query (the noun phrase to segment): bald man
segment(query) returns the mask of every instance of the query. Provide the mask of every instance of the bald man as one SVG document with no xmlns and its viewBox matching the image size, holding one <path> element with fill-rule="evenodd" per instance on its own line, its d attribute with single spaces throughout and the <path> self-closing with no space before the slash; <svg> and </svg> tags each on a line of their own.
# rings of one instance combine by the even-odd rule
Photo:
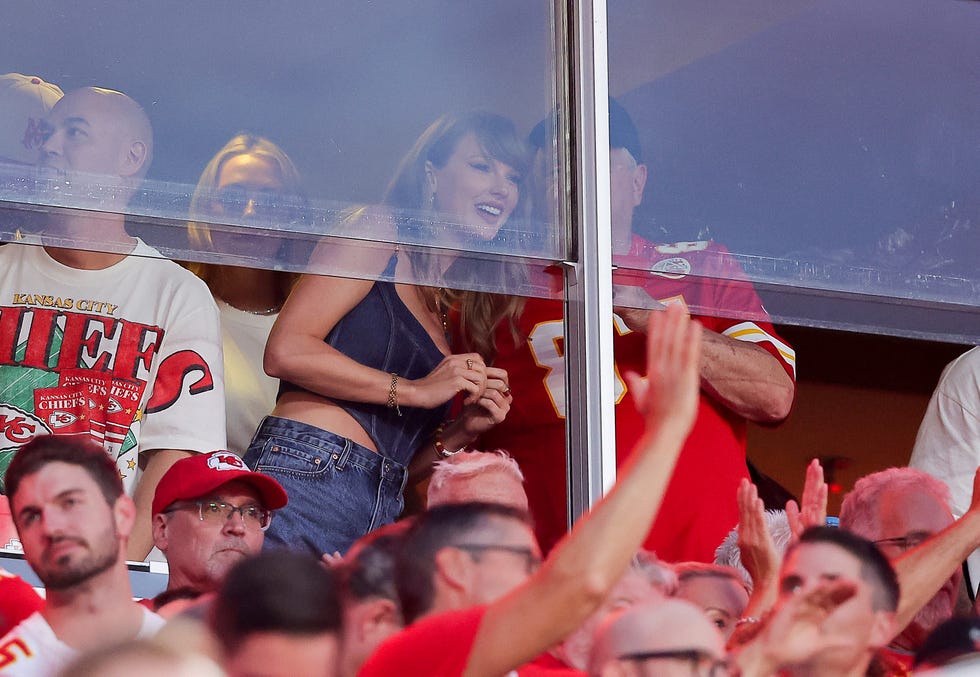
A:
<svg viewBox="0 0 980 677">
<path fill-rule="evenodd" d="M 25 243 L 0 248 L 0 412 L 6 424 L 0 444 L 0 472 L 4 471 L 19 447 L 38 434 L 83 434 L 95 438 L 115 461 L 127 492 L 135 497 L 138 512 L 128 551 L 129 559 L 143 559 L 152 547 L 150 508 L 157 481 L 176 460 L 192 453 L 225 448 L 225 434 L 220 333 L 217 309 L 204 283 L 125 231 L 126 207 L 146 174 L 154 152 L 150 121 L 138 103 L 121 92 L 91 87 L 69 92 L 55 105 L 40 126 L 38 203 L 67 208 L 49 210 L 40 231 L 28 236 Z"/>
<path fill-rule="evenodd" d="M 607 619 L 596 631 L 589 673 L 594 677 L 668 677 L 674 675 L 727 674 L 719 671 L 726 660 L 724 641 L 719 631 L 699 607 L 680 599 L 661 599 L 633 606 Z"/>
</svg>

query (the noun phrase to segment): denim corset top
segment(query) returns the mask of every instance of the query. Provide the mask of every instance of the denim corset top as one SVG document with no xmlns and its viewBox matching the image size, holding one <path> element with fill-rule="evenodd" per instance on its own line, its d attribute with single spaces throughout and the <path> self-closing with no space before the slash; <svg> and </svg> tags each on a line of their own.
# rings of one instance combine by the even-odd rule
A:
<svg viewBox="0 0 980 677">
<path fill-rule="evenodd" d="M 429 373 L 445 358 L 426 331 L 398 296 L 394 283 L 380 281 L 375 283 L 364 299 L 339 321 L 324 340 L 329 345 L 361 364 L 389 373 L 395 373 L 402 379 L 419 379 Z M 336 399 L 336 403 L 354 418 L 366 431 L 381 454 L 406 466 L 420 445 L 427 441 L 448 413 L 450 402 L 433 409 L 400 406 L 402 416 L 384 404 L 375 404 Z M 282 380 L 279 393 L 302 390 L 299 386 Z M 393 272 L 394 256 L 385 272 Z"/>
</svg>

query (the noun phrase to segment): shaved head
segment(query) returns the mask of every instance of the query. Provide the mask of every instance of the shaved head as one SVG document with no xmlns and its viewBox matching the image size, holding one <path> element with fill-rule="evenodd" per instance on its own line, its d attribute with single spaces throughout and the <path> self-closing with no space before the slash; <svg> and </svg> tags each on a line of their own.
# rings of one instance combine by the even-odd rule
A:
<svg viewBox="0 0 980 677">
<path fill-rule="evenodd" d="M 145 159 L 142 163 L 137 176 L 144 177 L 152 159 L 153 149 L 153 137 L 152 126 L 149 119 L 142 106 L 126 94 L 118 91 L 99 87 L 85 87 L 70 93 L 97 98 L 104 106 L 105 111 L 112 115 L 120 135 L 120 142 L 128 144 L 141 143 L 145 145 Z"/>
<path fill-rule="evenodd" d="M 624 656 L 646 652 L 697 650 L 719 659 L 725 656 L 724 639 L 700 608 L 686 601 L 675 599 L 665 599 L 638 604 L 608 618 L 597 630 L 590 665 L 592 675 L 602 675 L 604 669 Z"/>
</svg>

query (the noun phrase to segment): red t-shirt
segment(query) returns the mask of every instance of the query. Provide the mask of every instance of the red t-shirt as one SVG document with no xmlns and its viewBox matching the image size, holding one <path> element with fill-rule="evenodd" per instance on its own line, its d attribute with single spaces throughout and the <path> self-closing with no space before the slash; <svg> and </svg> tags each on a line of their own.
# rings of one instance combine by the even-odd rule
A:
<svg viewBox="0 0 980 677">
<path fill-rule="evenodd" d="M 43 600 L 30 585 L 19 577 L 5 570 L 0 567 L 0 637 L 4 636 L 22 621 L 43 607 Z"/>
<path fill-rule="evenodd" d="M 359 677 L 389 677 L 394 674 L 403 677 L 457 677 L 464 672 L 486 609 L 481 606 L 436 615 L 420 620 L 383 642 L 368 659 L 358 673 Z M 530 664 L 519 669 L 514 673 L 519 677 L 565 676 L 570 677 L 581 676 L 585 673 L 563 668 L 552 668 Z"/>
<path fill-rule="evenodd" d="M 562 302 L 554 299 L 529 299 L 518 322 L 518 331 L 528 339 L 515 347 L 509 326 L 498 329 L 496 365 L 508 370 L 514 401 L 506 420 L 482 437 L 481 448 L 509 450 L 522 469 L 538 539 L 547 552 L 566 531 L 565 373 Z M 712 561 L 715 549 L 738 521 L 735 493 L 741 477 L 749 477 L 745 462 L 746 422 L 702 391 L 696 423 L 684 447 L 657 518 L 644 545 L 666 561 Z M 710 241 L 657 246 L 635 235 L 631 253 L 615 260 L 620 269 L 614 274 L 614 284 L 640 287 L 660 303 L 681 303 L 710 330 L 741 340 L 753 342 L 773 354 L 791 377 L 795 378 L 795 353 L 775 333 L 760 299 L 739 266 L 724 247 Z M 631 331 L 618 315 L 614 317 L 617 464 L 622 465 L 645 428 L 622 374 L 628 371 L 645 373 L 645 335 Z M 630 267 L 653 271 L 640 273 Z"/>
</svg>

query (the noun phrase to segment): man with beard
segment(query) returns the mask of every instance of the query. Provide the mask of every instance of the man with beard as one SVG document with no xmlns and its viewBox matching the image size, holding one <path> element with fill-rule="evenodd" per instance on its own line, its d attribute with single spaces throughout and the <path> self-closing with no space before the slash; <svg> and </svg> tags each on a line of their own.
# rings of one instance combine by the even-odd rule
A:
<svg viewBox="0 0 980 677">
<path fill-rule="evenodd" d="M 888 558 L 893 560 L 950 526 L 954 520 L 949 505 L 949 491 L 944 483 L 921 471 L 907 467 L 884 470 L 861 478 L 843 501 L 840 513 L 840 527 L 873 541 Z M 942 622 L 952 617 L 962 579 L 962 571 L 957 568 L 930 601 L 917 613 L 909 624 L 889 643 L 888 650 L 909 669 L 914 654 L 931 631 Z"/>
<path fill-rule="evenodd" d="M 31 616 L 0 640 L 0 673 L 8 677 L 54 675 L 79 653 L 131 639 L 152 636 L 163 624 L 162 619 L 133 602 L 124 554 L 136 515 L 133 500 L 124 493 L 116 466 L 101 447 L 82 436 L 44 436 L 27 443 L 9 464 L 5 479 L 15 524 L 24 549 L 25 558 L 46 587 L 44 608 Z"/>
<path fill-rule="evenodd" d="M 154 610 L 159 609 L 162 601 L 180 592 L 196 595 L 217 590 L 229 570 L 242 559 L 260 552 L 273 511 L 287 505 L 286 492 L 275 479 L 250 470 L 238 456 L 229 451 L 217 451 L 182 459 L 176 462 L 160 480 L 152 503 L 154 544 L 166 555 L 169 567 L 168 588 L 155 601 Z"/>
</svg>

